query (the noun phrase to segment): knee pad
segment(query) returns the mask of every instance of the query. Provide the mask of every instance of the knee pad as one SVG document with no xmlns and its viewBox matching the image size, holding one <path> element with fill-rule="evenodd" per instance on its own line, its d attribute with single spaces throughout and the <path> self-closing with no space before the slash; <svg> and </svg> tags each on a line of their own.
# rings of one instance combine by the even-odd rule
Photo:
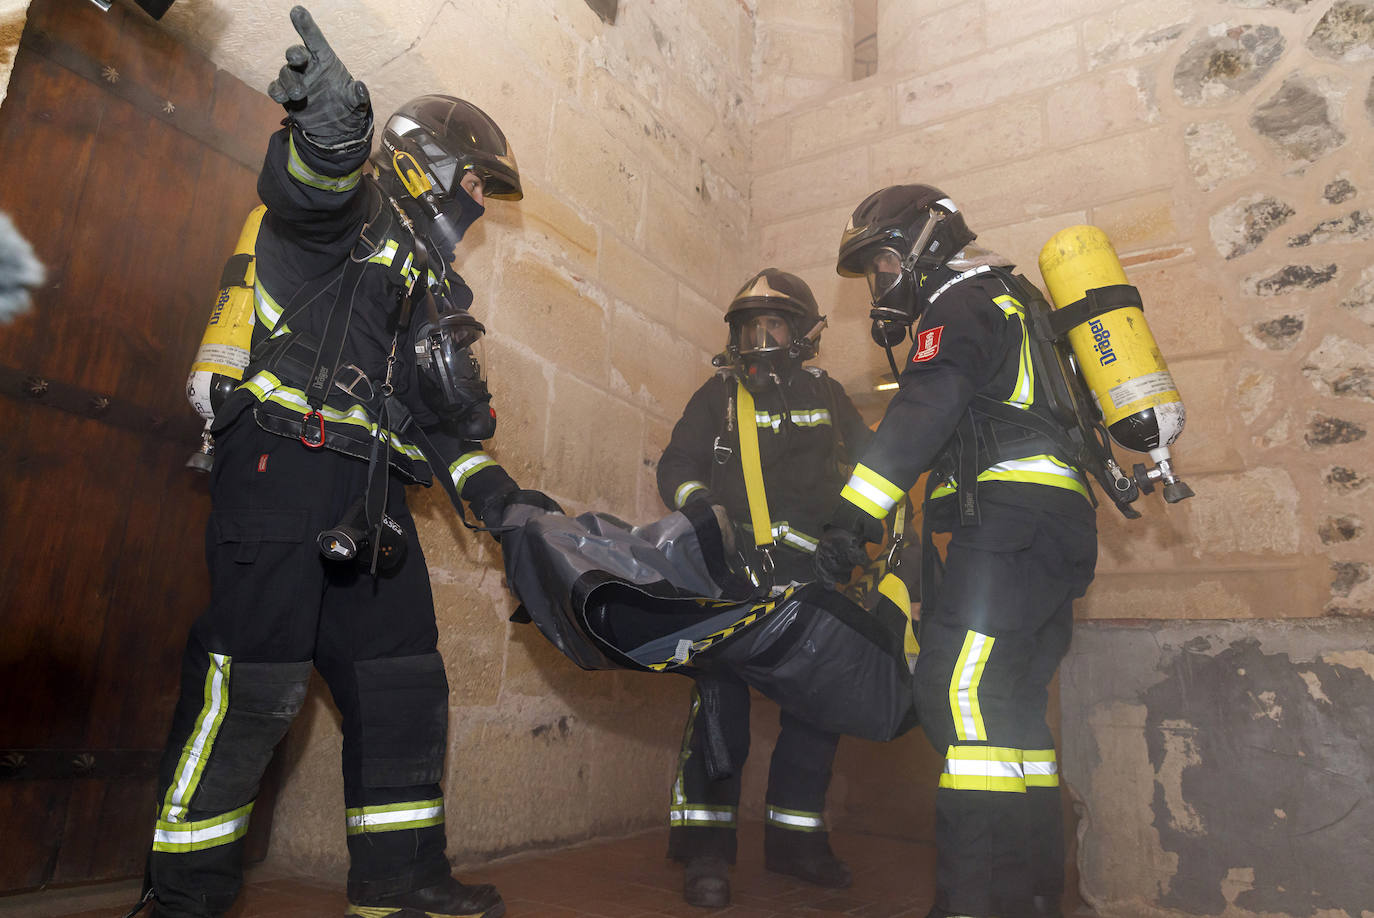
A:
<svg viewBox="0 0 1374 918">
<path fill-rule="evenodd" d="M 357 744 L 361 754 L 361 779 L 364 786 L 373 788 L 402 787 L 439 783 L 442 778 L 446 748 L 448 717 L 448 685 L 441 655 L 435 653 L 361 661 L 354 664 L 358 692 L 361 732 Z"/>
<path fill-rule="evenodd" d="M 243 805 L 256 797 L 260 779 L 275 749 L 303 704 L 312 668 L 312 662 L 284 663 L 245 663 L 231 662 L 229 682 L 229 703 L 208 758 L 192 803 L 197 811 L 224 812 Z"/>
</svg>

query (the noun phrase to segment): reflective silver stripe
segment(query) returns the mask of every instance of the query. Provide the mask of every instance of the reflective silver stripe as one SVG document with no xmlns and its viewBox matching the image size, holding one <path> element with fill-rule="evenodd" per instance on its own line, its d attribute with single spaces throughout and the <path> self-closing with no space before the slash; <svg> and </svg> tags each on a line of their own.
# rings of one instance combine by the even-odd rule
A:
<svg viewBox="0 0 1374 918">
<path fill-rule="evenodd" d="M 809 427 L 822 426 L 831 424 L 831 416 L 828 409 L 814 409 L 809 411 L 803 410 L 795 410 L 790 412 L 790 418 L 793 424 L 799 427 Z M 775 432 L 780 431 L 783 419 L 782 414 L 773 414 L 763 411 L 755 411 L 756 426 L 763 428 L 770 428 Z"/>
<path fill-rule="evenodd" d="M 1058 774 L 1058 770 L 1057 763 L 1052 761 L 1047 762 L 1023 760 L 1023 771 L 1026 777 L 1034 776 L 1053 776 Z"/>
<path fill-rule="evenodd" d="M 987 636 L 970 630 L 967 634 L 966 652 L 963 666 L 956 677 L 957 704 L 962 728 L 960 739 L 980 740 L 985 738 L 982 732 L 982 719 L 979 712 L 975 711 L 976 699 L 974 695 L 976 688 L 975 682 L 986 662 L 988 651 L 984 649 L 991 639 Z"/>
<path fill-rule="evenodd" d="M 460 492 L 468 478 L 477 472 L 487 467 L 497 465 L 490 456 L 483 452 L 475 452 L 462 455 L 450 467 L 450 474 L 457 488 Z"/>
<path fill-rule="evenodd" d="M 444 820 L 444 805 L 442 799 L 348 809 L 346 813 L 347 833 L 351 835 L 370 832 L 381 832 L 441 824 Z"/>
<path fill-rule="evenodd" d="M 682 483 L 677 489 L 674 496 L 675 506 L 680 509 L 684 506 L 687 498 L 694 492 L 698 490 L 703 490 L 707 487 L 702 481 L 690 480 Z"/>
<path fill-rule="evenodd" d="M 928 297 L 926 305 L 933 304 L 936 299 L 951 287 L 974 276 L 988 272 L 992 269 L 986 265 L 981 265 L 956 276 L 944 284 Z"/>
<path fill-rule="evenodd" d="M 253 804 L 253 802 L 220 816 L 191 823 L 176 823 L 160 820 L 156 822 L 153 840 L 153 851 L 180 853 L 225 845 L 242 838 L 247 832 Z"/>
<path fill-rule="evenodd" d="M 856 492 L 881 509 L 885 516 L 895 506 L 897 499 L 890 496 L 876 486 L 861 478 L 857 472 L 852 475 L 846 486 Z"/>
<path fill-rule="evenodd" d="M 346 411 L 326 405 L 319 410 L 326 422 L 345 424 L 366 429 L 372 437 L 379 437 L 394 449 L 412 460 L 424 462 L 424 457 L 419 448 L 381 430 L 362 405 L 356 403 Z M 267 401 L 299 411 L 304 415 L 311 409 L 302 391 L 283 385 L 278 377 L 267 371 L 261 371 L 240 386 L 249 390 L 260 401 Z"/>
<path fill-rule="evenodd" d="M 394 240 L 389 239 L 384 244 L 381 249 L 370 257 L 368 261 L 372 263 L 376 263 L 388 266 L 391 265 L 398 250 L 398 243 Z"/>
<path fill-rule="evenodd" d="M 736 811 L 732 808 L 711 809 L 696 807 L 675 807 L 670 810 L 670 820 L 673 825 L 685 825 L 706 823 L 732 827 L 736 821 Z"/>
<path fill-rule="evenodd" d="M 773 534 L 775 539 L 807 553 L 814 553 L 818 545 L 818 540 L 810 537 L 792 528 L 785 522 L 774 527 Z"/>
<path fill-rule="evenodd" d="M 185 817 L 187 808 L 195 791 L 228 706 L 228 688 L 231 665 L 231 656 L 211 652 L 206 676 L 203 706 L 174 773 L 174 779 L 167 793 L 162 819 L 169 823 L 180 823 Z"/>
<path fill-rule="evenodd" d="M 327 176 L 312 169 L 301 159 L 295 147 L 293 135 L 289 140 L 289 150 L 287 170 L 292 177 L 303 184 L 321 190 L 335 192 L 347 192 L 357 186 L 362 173 L 361 167 L 343 176 Z"/>
<path fill-rule="evenodd" d="M 282 309 L 266 291 L 260 281 L 255 283 L 254 290 L 255 309 L 256 317 L 261 319 L 264 327 L 270 330 L 274 329 L 282 314 Z"/>
<path fill-rule="evenodd" d="M 777 826 L 815 831 L 825 829 L 825 822 L 822 814 L 785 809 L 769 806 L 766 810 L 766 821 Z"/>
<path fill-rule="evenodd" d="M 952 775 L 1020 779 L 1024 778 L 1024 772 L 1020 761 L 985 759 L 946 759 L 944 773 Z"/>
<path fill-rule="evenodd" d="M 831 416 L 828 409 L 816 409 L 809 411 L 791 411 L 792 422 L 799 427 L 807 427 L 822 426 L 831 424 Z"/>
</svg>

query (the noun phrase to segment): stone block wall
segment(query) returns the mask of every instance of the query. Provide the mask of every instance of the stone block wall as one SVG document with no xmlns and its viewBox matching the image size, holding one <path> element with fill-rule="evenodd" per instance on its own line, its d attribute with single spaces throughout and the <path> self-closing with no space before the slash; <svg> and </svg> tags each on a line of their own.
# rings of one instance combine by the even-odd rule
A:
<svg viewBox="0 0 1374 918">
<path fill-rule="evenodd" d="M 1103 509 L 1100 577 L 1080 607 L 1079 649 L 1064 671 L 1065 776 L 1082 801 L 1083 890 L 1103 915 L 1348 912 L 1349 886 L 1329 873 L 1348 858 L 1317 859 L 1299 879 L 1272 880 L 1266 862 L 1226 848 L 1261 816 L 1228 835 L 1210 835 L 1218 786 L 1247 777 L 1246 760 L 1215 744 L 1169 757 L 1155 748 L 1172 736 L 1234 733 L 1257 715 L 1279 725 L 1316 705 L 1326 720 L 1355 736 L 1371 700 L 1367 677 L 1336 693 L 1330 680 L 1369 670 L 1362 653 L 1374 600 L 1367 529 L 1374 517 L 1369 454 L 1374 346 L 1374 168 L 1374 1 L 1355 0 L 879 0 L 877 74 L 850 82 L 851 11 L 846 0 L 708 0 L 678 5 L 622 0 L 611 24 L 580 0 L 319 0 L 311 10 L 383 112 L 418 91 L 451 91 L 491 111 L 511 139 L 528 193 L 521 204 L 493 202 L 462 248 L 458 268 L 475 288 L 501 424 L 492 450 L 523 483 L 546 489 L 572 510 L 605 509 L 635 520 L 659 515 L 653 467 L 678 412 L 723 341 L 722 308 L 739 283 L 765 263 L 802 274 L 831 318 L 819 361 L 877 416 L 882 398 L 868 395 L 887 364 L 869 340 L 865 285 L 834 275 L 834 249 L 853 205 L 879 186 L 914 181 L 938 184 L 961 205 L 982 242 L 1014 258 L 1034 281 L 1039 247 L 1062 226 L 1094 222 L 1113 238 L 1188 407 L 1189 424 L 1175 450 L 1177 468 L 1198 496 L 1174 507 L 1144 495 L 1144 519 L 1129 523 Z M 434 581 L 453 700 L 448 789 L 451 851 L 461 860 L 651 825 L 661 821 L 686 691 L 677 679 L 578 671 L 531 632 L 512 626 L 494 546 L 462 530 L 437 494 L 421 494 L 415 507 Z M 338 730 L 319 691 L 294 732 L 272 857 L 307 870 L 340 865 Z M 883 747 L 843 744 L 830 808 L 837 822 L 884 831 L 915 831 L 934 763 L 923 739 Z M 237 77 L 265 87 L 292 41 L 285 1 L 182 0 L 163 21 Z M 1168 646 L 1219 659 L 1256 635 L 1265 666 L 1209 719 L 1161 686 L 1192 672 L 1151 650 L 1166 629 Z M 747 785 L 756 805 L 774 717 L 761 710 Z M 26 3 L 0 10 L 1 86 Z M 1317 761 L 1325 732 L 1292 729 L 1290 755 Z M 1274 836 L 1296 846 L 1340 840 L 1319 822 Z M 1368 784 L 1349 755 L 1326 772 Z M 1308 696 L 1280 705 L 1277 683 L 1307 686 Z M 1185 862 L 1211 843 L 1221 854 L 1196 872 Z M 1147 620 L 1145 643 L 1122 620 Z"/>
</svg>

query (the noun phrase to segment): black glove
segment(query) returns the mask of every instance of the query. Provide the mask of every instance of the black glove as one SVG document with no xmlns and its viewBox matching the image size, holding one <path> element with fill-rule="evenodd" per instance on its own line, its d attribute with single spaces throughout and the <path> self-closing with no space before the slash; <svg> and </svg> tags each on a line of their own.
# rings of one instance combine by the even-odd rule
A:
<svg viewBox="0 0 1374 918">
<path fill-rule="evenodd" d="M 371 112 L 368 90 L 362 82 L 353 79 L 322 34 L 309 12 L 303 6 L 294 6 L 290 14 L 292 23 L 305 44 L 290 46 L 285 53 L 287 64 L 281 68 L 279 75 L 268 87 L 268 95 L 287 109 L 290 117 L 313 143 L 324 149 L 339 149 L 361 143 L 369 137 L 371 129 Z"/>
<path fill-rule="evenodd" d="M 564 513 L 563 508 L 551 498 L 537 490 L 520 489 L 512 484 L 499 489 L 477 501 L 472 502 L 472 510 L 483 526 L 490 530 L 495 530 L 501 527 L 507 509 L 512 505 L 521 504 L 538 508 L 549 512 Z"/>
<path fill-rule="evenodd" d="M 870 559 L 864 547 L 864 538 L 844 527 L 827 526 L 820 537 L 813 561 L 818 580 L 828 585 L 836 585 L 846 583 L 850 580 L 854 567 L 868 563 Z"/>
<path fill-rule="evenodd" d="M 503 510 L 517 504 L 529 506 L 555 513 L 564 514 L 564 509 L 552 498 L 538 490 L 521 489 L 510 493 L 507 497 L 503 506 Z"/>
<path fill-rule="evenodd" d="M 716 503 L 714 497 L 708 488 L 702 487 L 689 493 L 684 502 L 684 506 L 697 501 L 701 501 L 708 505 Z"/>
</svg>

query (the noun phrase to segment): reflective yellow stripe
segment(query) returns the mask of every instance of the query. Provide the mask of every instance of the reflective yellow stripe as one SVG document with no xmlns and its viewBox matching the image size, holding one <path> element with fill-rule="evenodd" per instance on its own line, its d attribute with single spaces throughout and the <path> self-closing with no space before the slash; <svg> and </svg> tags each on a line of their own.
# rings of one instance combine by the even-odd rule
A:
<svg viewBox="0 0 1374 918">
<path fill-rule="evenodd" d="M 359 182 L 362 172 L 361 166 L 348 174 L 336 177 L 324 175 L 313 170 L 301 159 L 294 145 L 294 135 L 289 140 L 289 150 L 287 170 L 292 177 L 303 184 L 321 190 L 333 192 L 344 192 L 352 190 Z"/>
<path fill-rule="evenodd" d="M 978 687 L 987 661 L 995 641 L 993 637 L 969 630 L 954 669 L 949 690 L 949 697 L 956 734 L 960 740 L 983 740 L 987 739 L 978 697 Z"/>
<path fill-rule="evenodd" d="M 826 831 L 826 825 L 822 813 L 787 809 L 770 805 L 766 807 L 766 823 L 784 829 L 807 832 Z"/>
<path fill-rule="evenodd" d="M 773 545 L 772 530 L 760 462 L 757 427 L 749 424 L 740 424 L 741 462 L 756 546 Z M 738 414 L 743 417 L 756 416 L 752 393 L 741 383 L 737 382 Z"/>
<path fill-rule="evenodd" d="M 486 452 L 475 451 L 464 454 L 457 459 L 449 468 L 449 473 L 456 487 L 460 494 L 466 482 L 471 476 L 484 469 L 497 464 Z"/>
<path fill-rule="evenodd" d="M 265 289 L 260 281 L 257 281 L 254 286 L 255 319 L 263 325 L 267 330 L 272 331 L 281 317 L 282 309 Z"/>
<path fill-rule="evenodd" d="M 841 498 L 847 500 L 877 519 L 884 520 L 905 492 L 877 473 L 860 463 L 855 468 L 848 482 L 841 491 Z"/>
<path fill-rule="evenodd" d="M 348 835 L 386 832 L 440 825 L 444 823 L 444 804 L 442 798 L 346 809 L 346 831 Z"/>
<path fill-rule="evenodd" d="M 693 684 L 689 717 L 684 733 L 678 763 L 678 767 L 671 793 L 670 808 L 670 821 L 674 816 L 686 803 L 684 788 L 684 772 L 686 764 L 691 755 L 691 744 L 695 726 L 695 722 L 701 706 L 700 690 Z"/>
<path fill-rule="evenodd" d="M 203 691 L 203 703 L 192 730 L 184 744 L 182 753 L 167 791 L 161 813 L 161 820 L 169 824 L 177 824 L 183 821 L 207 763 L 228 708 L 232 657 L 222 654 L 210 653 Z"/>
<path fill-rule="evenodd" d="M 1043 454 L 1012 460 L 1007 460 L 990 467 L 978 476 L 978 481 L 1004 481 L 1039 484 L 1071 490 L 1088 497 L 1088 492 L 1077 470 L 1049 454 Z"/>
<path fill-rule="evenodd" d="M 1021 344 L 1017 379 L 1012 393 L 1005 403 L 1023 407 L 1031 405 L 1033 401 L 1034 382 L 1033 367 L 1030 357 L 1029 335 L 1024 322 L 1024 310 L 1019 301 L 1009 295 L 1003 295 L 993 298 L 995 302 L 1009 318 L 1016 318 L 1021 328 Z"/>
<path fill-rule="evenodd" d="M 670 809 L 670 825 L 680 827 L 701 827 L 736 828 L 737 812 L 735 807 L 702 805 L 692 805 Z"/>
<path fill-rule="evenodd" d="M 790 412 L 789 416 L 793 425 L 804 428 L 831 425 L 832 421 L 829 409 L 820 408 L 811 410 L 794 410 Z M 756 425 L 760 428 L 768 428 L 778 433 L 781 429 L 784 415 L 755 410 L 754 414 Z"/>
<path fill-rule="evenodd" d="M 697 490 L 703 490 L 707 487 L 702 481 L 690 480 L 682 483 L 677 489 L 674 496 L 675 508 L 680 509 L 684 506 L 688 497 Z"/>
<path fill-rule="evenodd" d="M 978 476 L 979 482 L 994 481 L 1043 485 L 1071 490 L 1089 499 L 1087 488 L 1078 471 L 1048 453 L 1021 459 L 1007 460 L 990 467 Z M 950 481 L 939 485 L 931 493 L 931 498 L 942 497 L 957 491 L 957 482 Z"/>
<path fill-rule="evenodd" d="M 1028 787 L 1057 787 L 1060 783 L 1055 749 L 1047 750 L 1024 750 L 1023 755 L 1023 767 L 1025 782 Z"/>
<path fill-rule="evenodd" d="M 232 843 L 246 835 L 254 803 L 250 802 L 244 806 L 222 815 L 195 822 L 172 822 L 160 819 L 156 822 L 152 848 L 155 852 L 183 853 L 216 847 Z"/>
<path fill-rule="evenodd" d="M 940 777 L 939 787 L 964 791 L 991 791 L 1025 793 L 1027 783 L 1022 768 L 1023 752 L 1017 749 L 987 746 L 951 746 L 947 752 L 944 771 Z"/>
<path fill-rule="evenodd" d="M 357 403 L 344 410 L 327 405 L 321 408 L 320 412 L 326 422 L 364 428 L 372 437 L 379 437 L 393 449 L 414 461 L 425 461 L 423 454 L 419 448 L 381 429 L 372 419 L 363 405 Z M 251 392 L 259 401 L 270 402 L 298 411 L 304 416 L 311 410 L 303 391 L 283 384 L 276 375 L 268 371 L 262 371 L 240 385 Z"/>
</svg>

